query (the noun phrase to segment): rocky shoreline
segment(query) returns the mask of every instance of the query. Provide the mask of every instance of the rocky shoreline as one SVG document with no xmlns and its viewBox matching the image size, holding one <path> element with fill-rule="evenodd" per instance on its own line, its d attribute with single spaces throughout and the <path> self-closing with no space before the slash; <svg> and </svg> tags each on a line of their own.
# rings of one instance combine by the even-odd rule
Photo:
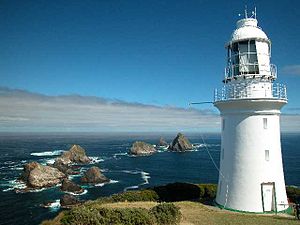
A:
<svg viewBox="0 0 300 225">
<path fill-rule="evenodd" d="M 84 184 L 95 185 L 104 183 L 108 183 L 110 180 L 103 175 L 98 167 L 94 166 L 87 170 L 80 179 L 81 183 L 77 184 L 69 179 L 69 175 L 80 175 L 79 169 L 83 166 L 88 164 L 92 162 L 92 161 L 86 154 L 85 150 L 81 146 L 77 145 L 73 145 L 68 151 L 64 152 L 58 157 L 55 160 L 53 164 L 43 165 L 39 163 L 34 161 L 23 165 L 23 172 L 20 177 L 19 181 L 24 183 L 27 187 L 21 190 L 17 189 L 16 188 L 15 192 L 27 192 L 36 190 L 40 190 L 44 188 L 49 188 L 60 185 L 60 191 L 71 194 L 66 194 L 61 197 L 60 202 L 61 206 L 65 206 L 69 207 L 75 205 L 82 203 L 73 195 L 78 195 L 83 193 L 84 191 L 80 184 Z M 51 202 L 44 204 L 44 207 L 48 207 Z"/>
<path fill-rule="evenodd" d="M 55 158 L 53 163 L 48 163 L 47 165 L 43 165 L 35 161 L 23 165 L 23 172 L 18 180 L 26 186 L 24 189 L 15 189 L 16 192 L 27 192 L 36 191 L 57 186 L 60 186 L 59 190 L 65 193 L 60 199 L 59 205 L 64 208 L 68 208 L 83 203 L 75 197 L 86 192 L 82 186 L 83 185 L 87 185 L 101 186 L 101 184 L 109 183 L 111 180 L 102 174 L 100 168 L 93 166 L 86 171 L 85 171 L 83 175 L 80 175 L 80 169 L 85 166 L 93 162 L 93 160 L 86 155 L 86 151 L 81 146 L 74 144 L 68 151 L 62 152 L 59 156 Z M 153 145 L 145 142 L 139 141 L 134 142 L 128 153 L 133 156 L 149 156 L 160 151 L 183 152 L 189 151 L 195 148 L 183 134 L 179 133 L 178 134 L 169 145 L 162 137 L 160 138 L 157 145 Z M 74 182 L 69 178 L 74 175 L 80 176 L 80 181 Z M 54 202 L 48 202 L 43 205 L 44 207 L 48 207 Z"/>
</svg>

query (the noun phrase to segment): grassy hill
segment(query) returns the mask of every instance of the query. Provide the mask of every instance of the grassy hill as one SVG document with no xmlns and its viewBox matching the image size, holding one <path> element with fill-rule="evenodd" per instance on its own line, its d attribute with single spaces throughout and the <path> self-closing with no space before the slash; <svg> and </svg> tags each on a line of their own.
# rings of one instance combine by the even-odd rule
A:
<svg viewBox="0 0 300 225">
<path fill-rule="evenodd" d="M 176 224 L 185 225 L 199 224 L 212 225 L 240 225 L 258 225 L 279 225 L 283 224 L 287 225 L 300 224 L 294 217 L 284 214 L 275 215 L 267 214 L 250 214 L 238 213 L 220 209 L 208 204 L 210 200 L 214 198 L 216 187 L 215 185 L 203 185 L 183 184 L 177 183 L 164 186 L 156 187 L 149 190 L 135 191 L 130 191 L 87 202 L 82 205 L 61 213 L 57 217 L 52 220 L 43 222 L 43 225 L 60 225 L 75 224 L 79 225 L 96 224 L 122 224 L 133 225 L 137 224 L 142 225 L 168 224 L 172 225 Z M 165 201 L 173 203 L 160 203 Z M 294 188 L 292 193 L 296 194 Z M 191 199 L 192 197 L 193 201 L 187 199 Z"/>
</svg>

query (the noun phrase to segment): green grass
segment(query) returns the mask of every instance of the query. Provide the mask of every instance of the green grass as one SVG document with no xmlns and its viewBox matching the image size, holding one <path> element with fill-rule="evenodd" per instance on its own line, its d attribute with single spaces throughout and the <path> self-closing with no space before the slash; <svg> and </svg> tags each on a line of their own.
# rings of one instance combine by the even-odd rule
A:
<svg viewBox="0 0 300 225">
<path fill-rule="evenodd" d="M 216 224 L 233 225 L 276 225 L 283 224 L 285 225 L 300 224 L 294 217 L 279 215 L 258 215 L 254 214 L 238 213 L 220 209 L 209 205 L 215 197 L 217 189 L 216 184 L 199 184 L 199 185 L 179 183 L 174 183 L 145 190 L 133 191 L 129 191 L 102 198 L 92 201 L 88 201 L 82 205 L 61 213 L 57 217 L 52 220 L 43 222 L 43 225 L 47 225 L 92 224 L 125 224 L 129 225 L 140 224 L 155 225 L 168 224 L 195 225 L 199 224 L 212 225 Z M 294 199 L 299 198 L 299 190 L 291 187 L 287 189 L 288 196 Z M 174 202 L 168 203 L 159 204 L 159 202 Z"/>
</svg>

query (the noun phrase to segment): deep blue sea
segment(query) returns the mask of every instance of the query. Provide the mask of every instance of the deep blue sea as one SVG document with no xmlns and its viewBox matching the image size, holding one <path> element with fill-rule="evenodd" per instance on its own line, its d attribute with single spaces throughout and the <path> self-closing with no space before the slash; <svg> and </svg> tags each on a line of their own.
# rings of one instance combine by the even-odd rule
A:
<svg viewBox="0 0 300 225">
<path fill-rule="evenodd" d="M 44 208 L 40 206 L 42 203 L 52 201 L 56 203 L 63 194 L 58 187 L 46 189 L 38 192 L 16 193 L 13 189 L 17 187 L 22 188 L 16 180 L 22 172 L 22 165 L 31 161 L 37 161 L 43 164 L 51 163 L 61 152 L 69 149 L 72 144 L 79 144 L 85 149 L 88 156 L 93 157 L 93 163 L 84 167 L 82 172 L 91 166 L 99 166 L 103 173 L 113 181 L 103 186 L 83 186 L 88 191 L 77 197 L 81 199 L 95 199 L 99 197 L 121 192 L 125 190 L 143 188 L 175 182 L 208 183 L 217 183 L 218 177 L 218 172 L 208 154 L 207 148 L 218 166 L 219 165 L 220 143 L 220 134 L 185 134 L 193 144 L 198 144 L 198 148 L 194 151 L 183 153 L 176 153 L 163 151 L 147 157 L 130 157 L 127 153 L 133 142 L 139 140 L 153 144 L 157 144 L 162 135 L 169 143 L 177 134 L 123 134 L 86 134 L 0 134 L 0 224 L 37 224 L 46 219 L 54 217 L 60 210 L 55 203 L 52 208 Z M 282 134 L 282 150 L 286 184 L 300 186 L 300 134 Z M 79 182 L 79 177 L 74 176 L 72 181 Z"/>
</svg>

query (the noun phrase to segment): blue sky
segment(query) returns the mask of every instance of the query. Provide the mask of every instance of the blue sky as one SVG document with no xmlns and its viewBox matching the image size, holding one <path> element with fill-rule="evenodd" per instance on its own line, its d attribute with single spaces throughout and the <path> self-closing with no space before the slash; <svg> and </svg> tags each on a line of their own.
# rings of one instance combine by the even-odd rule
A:
<svg viewBox="0 0 300 225">
<path fill-rule="evenodd" d="M 22 93 L 56 97 L 65 95 L 93 96 L 114 101 L 150 105 L 162 109 L 171 108 L 185 109 L 189 112 L 188 103 L 192 101 L 211 101 L 214 87 L 220 87 L 225 65 L 225 53 L 224 44 L 228 41 L 238 19 L 238 14 L 243 12 L 246 3 L 251 10 L 256 5 L 259 24 L 272 41 L 272 62 L 278 66 L 279 81 L 287 84 L 289 103 L 282 112 L 286 114 L 298 115 L 300 109 L 298 88 L 300 84 L 300 22 L 300 2 L 296 0 L 278 1 L 211 1 L 192 0 L 186 1 L 137 1 L 113 0 L 99 1 L 27 1 L 1 0 L 0 5 L 0 84 L 2 93 L 11 93 L 15 89 L 25 90 Z M 198 107 L 200 115 L 206 114 L 207 109 L 213 114 L 217 112 L 211 105 Z M 2 130 L 21 129 L 9 119 L 5 123 L 10 125 Z M 185 122 L 172 128 L 180 129 Z M 46 124 L 40 126 L 38 130 L 45 129 Z M 209 130 L 217 130 L 217 128 L 205 127 Z M 197 129 L 186 126 L 186 130 Z M 61 128 L 56 124 L 56 131 Z M 152 130 L 150 122 L 147 126 Z M 129 126 L 124 125 L 125 131 Z M 7 119 L 7 115 L 1 115 Z"/>
</svg>

